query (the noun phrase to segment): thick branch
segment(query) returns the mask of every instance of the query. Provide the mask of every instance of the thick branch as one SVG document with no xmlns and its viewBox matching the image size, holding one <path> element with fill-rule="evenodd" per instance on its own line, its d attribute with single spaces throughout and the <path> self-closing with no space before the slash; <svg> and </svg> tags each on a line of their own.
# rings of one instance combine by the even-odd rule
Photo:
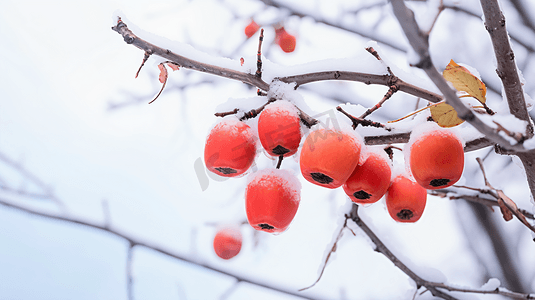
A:
<svg viewBox="0 0 535 300">
<path fill-rule="evenodd" d="M 498 133 L 495 129 L 488 126 L 482 121 L 467 107 L 463 103 L 456 95 L 456 91 L 451 88 L 443 77 L 434 66 L 429 54 L 428 40 L 428 36 L 424 34 L 420 31 L 413 12 L 406 7 L 403 0 L 391 0 L 395 15 L 415 52 L 419 54 L 420 61 L 416 66 L 421 67 L 444 95 L 447 103 L 453 106 L 460 118 L 467 121 L 479 131 L 492 141 L 507 149 L 518 151 L 526 151 L 522 144 L 512 144 Z"/>
<path fill-rule="evenodd" d="M 485 29 L 489 32 L 497 61 L 497 68 L 496 72 L 502 81 L 505 93 L 511 114 L 520 119 L 529 122 L 530 119 L 525 102 L 523 89 L 520 80 L 516 66 L 514 53 L 509 42 L 509 37 L 506 28 L 506 23 L 505 18 L 501 11 L 497 0 L 482 0 L 481 4 L 485 19 Z M 533 128 L 530 124 L 526 133 L 528 137 L 533 136 Z"/>
</svg>

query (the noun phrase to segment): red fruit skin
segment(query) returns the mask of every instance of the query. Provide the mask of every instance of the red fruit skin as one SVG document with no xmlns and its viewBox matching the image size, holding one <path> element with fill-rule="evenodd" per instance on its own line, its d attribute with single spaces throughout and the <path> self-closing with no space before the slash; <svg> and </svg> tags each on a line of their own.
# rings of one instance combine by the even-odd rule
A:
<svg viewBox="0 0 535 300">
<path fill-rule="evenodd" d="M 247 37 L 247 38 L 251 38 L 258 30 L 260 27 L 253 19 L 245 28 L 244 32 Z"/>
<path fill-rule="evenodd" d="M 388 189 L 390 185 L 391 173 L 391 168 L 387 158 L 375 153 L 370 153 L 367 159 L 362 165 L 358 165 L 343 186 L 345 192 L 354 203 L 365 204 L 374 203 L 381 199 Z M 354 196 L 356 192 L 358 196 Z"/>
<path fill-rule="evenodd" d="M 284 107 L 267 106 L 261 113 L 258 120 L 258 134 L 262 145 L 269 154 L 273 156 L 280 156 L 281 153 L 287 150 L 288 152 L 282 154 L 285 157 L 291 156 L 297 152 L 302 136 L 299 116 L 289 109 L 284 109 Z M 281 151 L 280 149 L 286 149 Z"/>
<path fill-rule="evenodd" d="M 455 134 L 445 130 L 434 130 L 421 136 L 418 140 L 413 143 L 410 148 L 410 169 L 416 181 L 423 187 L 427 189 L 439 189 L 448 187 L 456 183 L 462 176 L 464 165 L 464 150 L 461 141 L 457 138 Z"/>
<path fill-rule="evenodd" d="M 319 129 L 310 133 L 307 137 L 301 149 L 300 160 L 300 166 L 301 172 L 304 178 L 311 183 L 332 189 L 342 186 L 350 176 L 358 163 L 362 146 L 358 139 L 345 133 L 328 129 Z"/>
<path fill-rule="evenodd" d="M 398 222 L 413 223 L 419 220 L 425 208 L 427 195 L 427 191 L 417 183 L 412 181 L 402 174 L 393 180 L 386 194 L 386 206 L 391 217 Z"/>
<path fill-rule="evenodd" d="M 246 200 L 245 204 L 247 217 L 249 223 L 254 229 L 276 234 L 285 231 L 289 226 L 297 212 L 300 200 L 300 194 L 291 187 L 287 180 L 273 173 L 274 174 L 260 174 L 259 177 L 249 183 L 246 189 L 245 196 Z"/>
<path fill-rule="evenodd" d="M 216 174 L 226 177 L 234 177 L 245 173 L 250 167 L 254 161 L 256 153 L 256 145 L 251 128 L 244 123 L 237 120 L 223 120 L 213 128 L 207 138 L 204 153 L 204 158 L 207 169 Z"/>
<path fill-rule="evenodd" d="M 236 256 L 240 252 L 242 245 L 242 238 L 241 233 L 237 230 L 227 229 L 223 229 L 218 231 L 214 238 L 213 243 L 214 250 L 217 255 L 221 258 L 227 260 L 232 258 Z"/>
<path fill-rule="evenodd" d="M 280 47 L 284 52 L 289 53 L 294 51 L 296 46 L 296 37 L 285 31 L 284 27 L 280 27 L 282 28 L 276 29 L 276 36 L 275 41 Z"/>
</svg>

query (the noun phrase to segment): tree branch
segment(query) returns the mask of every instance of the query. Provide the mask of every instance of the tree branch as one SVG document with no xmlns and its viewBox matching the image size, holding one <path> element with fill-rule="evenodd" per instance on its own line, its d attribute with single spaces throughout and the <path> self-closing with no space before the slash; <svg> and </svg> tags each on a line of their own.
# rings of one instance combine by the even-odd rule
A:
<svg viewBox="0 0 535 300">
<path fill-rule="evenodd" d="M 417 288 L 426 287 L 434 296 L 449 300 L 453 300 L 458 299 L 451 296 L 441 291 L 436 288 L 427 281 L 420 277 L 415 273 L 395 256 L 369 227 L 363 221 L 358 214 L 358 210 L 359 206 L 354 204 L 349 215 L 354 222 L 359 226 L 372 241 L 376 247 L 374 250 L 386 256 L 396 267 L 402 271 L 413 280 L 417 284 Z"/>
<path fill-rule="evenodd" d="M 153 245 L 128 233 L 112 228 L 107 228 L 103 225 L 89 221 L 78 219 L 74 217 L 66 215 L 57 215 L 40 211 L 36 209 L 28 207 L 24 207 L 1 198 L 0 199 L 0 205 L 9 208 L 32 215 L 79 225 L 92 228 L 109 233 L 119 238 L 126 240 L 130 245 L 128 251 L 130 252 L 133 247 L 138 246 L 144 247 L 153 250 L 162 254 L 215 272 L 221 274 L 236 278 L 239 281 L 248 283 L 282 293 L 302 298 L 313 299 L 323 299 L 321 298 L 295 292 L 291 290 L 282 288 L 267 284 L 262 281 L 249 279 L 241 275 L 216 268 L 199 261 L 182 255 L 171 250 L 165 249 L 164 247 Z M 131 253 L 127 254 L 131 258 Z M 127 270 L 132 267 L 127 266 Z"/>
<path fill-rule="evenodd" d="M 524 94 L 516 66 L 514 53 L 509 42 L 509 37 L 506 28 L 506 23 L 504 15 L 501 11 L 497 0 L 481 0 L 481 4 L 485 19 L 485 29 L 489 32 L 497 61 L 497 68 L 496 72 L 502 81 L 504 90 L 511 114 L 520 119 L 528 122 L 528 126 L 526 134 L 529 138 L 533 136 L 533 129 L 527 109 L 524 97 Z"/>
<path fill-rule="evenodd" d="M 254 74 L 245 73 L 230 69 L 199 62 L 174 53 L 169 50 L 161 48 L 142 39 L 135 35 L 119 17 L 118 24 L 111 29 L 122 35 L 127 44 L 131 44 L 148 53 L 160 56 L 182 67 L 243 82 L 265 91 L 269 91 L 269 84 Z M 422 98 L 434 103 L 442 101 L 443 97 L 439 95 L 408 83 L 392 75 L 379 75 L 355 72 L 339 71 L 329 71 L 325 72 L 319 72 L 282 77 L 275 79 L 287 83 L 295 82 L 297 86 L 317 81 L 336 80 L 341 80 L 361 82 L 368 84 L 373 84 L 384 85 L 389 87 L 393 85 L 399 86 L 400 91 Z"/>
<path fill-rule="evenodd" d="M 402 45 L 396 44 L 392 41 L 388 41 L 376 35 L 372 35 L 364 31 L 360 30 L 355 26 L 351 27 L 347 27 L 340 24 L 337 24 L 328 20 L 307 14 L 308 13 L 298 11 L 297 9 L 293 7 L 288 5 L 282 1 L 266 0 L 259 0 L 266 5 L 288 11 L 290 15 L 296 16 L 302 18 L 312 18 L 315 22 L 327 25 L 336 28 L 359 35 L 359 36 L 373 40 L 399 51 L 406 52 L 407 50 Z"/>
<path fill-rule="evenodd" d="M 492 290 L 458 288 L 446 285 L 447 284 L 428 281 L 422 278 L 415 273 L 395 256 L 379 238 L 365 223 L 358 215 L 358 205 L 354 204 L 349 215 L 352 220 L 360 227 L 376 246 L 375 250 L 385 256 L 399 269 L 417 283 L 417 288 L 424 287 L 431 292 L 434 296 L 449 300 L 457 298 L 443 292 L 439 289 L 444 289 L 450 291 L 469 293 L 488 294 L 494 294 L 506 296 L 516 299 L 535 299 L 535 296 L 530 294 L 525 294 L 509 291 L 500 287 Z"/>
<path fill-rule="evenodd" d="M 512 144 L 498 133 L 495 129 L 488 126 L 480 119 L 467 107 L 463 103 L 456 95 L 456 91 L 452 89 L 443 77 L 434 66 L 429 53 L 428 36 L 421 32 L 415 19 L 414 14 L 411 10 L 406 7 L 403 0 L 392 0 L 392 4 L 394 13 L 400 24 L 412 47 L 419 56 L 420 60 L 415 66 L 422 68 L 426 73 L 444 95 L 447 103 L 453 107 L 460 118 L 467 121 L 479 131 L 492 141 L 507 149 L 518 151 L 527 151 L 522 144 Z"/>
<path fill-rule="evenodd" d="M 425 99 L 431 102 L 436 103 L 443 100 L 442 96 L 432 92 L 410 84 L 402 80 L 395 76 L 387 74 L 383 75 L 344 71 L 325 71 L 323 72 L 318 72 L 282 77 L 277 79 L 283 82 L 288 83 L 296 82 L 297 86 L 313 82 L 332 80 L 338 80 L 362 82 L 368 85 L 372 84 L 383 85 L 389 87 L 394 85 L 399 87 L 399 91 L 401 91 L 414 96 Z"/>
<path fill-rule="evenodd" d="M 230 69 L 212 65 L 190 59 L 174 53 L 167 49 L 163 49 L 140 38 L 132 32 L 122 20 L 119 17 L 117 25 L 112 27 L 112 29 L 122 35 L 124 40 L 127 44 L 131 44 L 144 51 L 150 55 L 154 54 L 167 59 L 175 63 L 181 67 L 215 75 L 240 81 L 259 88 L 266 91 L 269 90 L 269 84 L 265 82 L 254 74 L 245 73 Z"/>
</svg>

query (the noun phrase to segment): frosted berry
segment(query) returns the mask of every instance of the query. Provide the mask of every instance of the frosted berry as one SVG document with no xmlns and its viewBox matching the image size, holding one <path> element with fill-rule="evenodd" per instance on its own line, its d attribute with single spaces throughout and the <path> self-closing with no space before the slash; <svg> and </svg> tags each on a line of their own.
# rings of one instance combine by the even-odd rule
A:
<svg viewBox="0 0 535 300">
<path fill-rule="evenodd" d="M 297 152 L 301 139 L 302 135 L 301 131 L 300 118 L 298 114 L 298 110 L 292 104 L 285 101 L 277 101 L 265 107 L 261 113 L 258 120 L 258 133 L 261 144 L 268 153 L 273 156 L 278 156 L 282 155 L 285 157 L 293 155 Z"/>
<path fill-rule="evenodd" d="M 247 37 L 248 38 L 252 37 L 259 29 L 260 27 L 254 20 L 250 20 L 252 21 L 245 27 L 245 34 Z"/>
<path fill-rule="evenodd" d="M 327 129 L 319 129 L 310 133 L 303 144 L 300 156 L 300 166 L 303 177 L 308 181 L 317 185 L 333 189 L 342 186 L 350 176 L 359 162 L 362 145 L 360 140 L 351 133 L 346 133 L 339 131 Z"/>
<path fill-rule="evenodd" d="M 412 181 L 405 175 L 398 175 L 391 183 L 386 195 L 386 200 L 385 200 L 388 211 L 391 217 L 398 222 L 413 223 L 419 220 L 423 213 L 426 204 L 427 192 L 424 188 L 417 183 Z"/>
<path fill-rule="evenodd" d="M 436 129 L 424 133 L 418 136 L 410 145 L 410 169 L 416 181 L 423 187 L 427 189 L 438 189 L 447 187 L 452 185 L 458 181 L 462 175 L 464 166 L 464 151 L 462 143 L 456 135 L 445 129 Z"/>
<path fill-rule="evenodd" d="M 213 242 L 213 247 L 216 254 L 221 258 L 227 260 L 232 258 L 236 256 L 240 252 L 242 245 L 242 237 L 241 233 L 238 229 L 232 228 L 226 228 L 218 231 L 215 236 Z"/>
<path fill-rule="evenodd" d="M 391 175 L 391 168 L 389 160 L 385 153 L 370 152 L 366 160 L 362 165 L 358 165 L 343 186 L 344 191 L 350 198 L 354 202 L 362 204 L 376 202 L 381 199 L 386 192 L 390 185 Z"/>
<path fill-rule="evenodd" d="M 245 194 L 245 203 L 247 218 L 249 223 L 254 229 L 272 233 L 280 233 L 286 230 L 292 221 L 298 209 L 300 198 L 300 184 L 296 177 L 286 170 L 270 169 L 266 169 L 253 174 L 252 180 L 248 183 Z"/>
<path fill-rule="evenodd" d="M 289 53 L 294 51 L 296 46 L 296 37 L 288 33 L 284 28 L 285 27 L 281 27 L 277 29 L 276 30 L 276 36 L 275 41 L 280 47 L 284 52 Z"/>
<path fill-rule="evenodd" d="M 256 143 L 251 128 L 244 123 L 233 117 L 228 117 L 221 121 L 212 129 L 207 138 L 205 146 L 204 155 L 205 164 L 208 170 L 221 176 L 232 177 L 242 174 L 248 170 L 254 161 L 256 153 Z"/>
</svg>

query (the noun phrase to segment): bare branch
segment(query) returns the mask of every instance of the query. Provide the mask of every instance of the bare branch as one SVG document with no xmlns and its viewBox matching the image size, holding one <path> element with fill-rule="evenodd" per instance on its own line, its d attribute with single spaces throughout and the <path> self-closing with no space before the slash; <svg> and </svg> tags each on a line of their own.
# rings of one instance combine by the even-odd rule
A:
<svg viewBox="0 0 535 300">
<path fill-rule="evenodd" d="M 485 29 L 489 32 L 497 61 L 497 68 L 496 72 L 502 81 L 505 93 L 511 114 L 522 120 L 530 122 L 530 118 L 526 106 L 523 89 L 521 83 L 516 66 L 514 53 L 509 42 L 509 37 L 506 28 L 506 23 L 505 18 L 501 11 L 497 0 L 482 0 L 481 4 L 485 19 Z M 529 123 L 526 134 L 529 138 L 533 136 L 533 128 L 531 123 Z"/>
<path fill-rule="evenodd" d="M 265 4 L 269 6 L 279 8 L 289 12 L 289 14 L 295 16 L 302 18 L 312 18 L 315 22 L 323 24 L 356 34 L 361 36 L 378 42 L 399 51 L 405 52 L 407 51 L 401 44 L 396 44 L 394 40 L 388 41 L 376 35 L 372 35 L 367 32 L 359 30 L 359 27 L 353 26 L 350 27 L 335 23 L 325 19 L 310 15 L 304 12 L 299 11 L 294 7 L 287 5 L 284 1 L 264 0 L 260 0 Z"/>
<path fill-rule="evenodd" d="M 422 68 L 439 89 L 445 96 L 446 102 L 453 107 L 457 113 L 458 117 L 468 122 L 488 138 L 494 142 L 499 144 L 504 148 L 521 152 L 526 150 L 521 143 L 512 144 L 500 135 L 495 129 L 488 126 L 471 111 L 458 97 L 455 90 L 450 87 L 444 78 L 437 70 L 433 64 L 429 52 L 428 36 L 421 32 L 415 19 L 414 14 L 411 10 L 406 7 L 403 0 L 392 0 L 392 4 L 395 14 L 400 24 L 412 47 L 419 56 L 420 60 L 415 66 Z"/>
<path fill-rule="evenodd" d="M 132 261 L 133 251 L 135 244 L 131 242 L 130 241 L 127 253 L 126 273 L 127 279 L 127 294 L 128 300 L 134 300 L 133 291 L 133 286 L 132 265 Z"/>
<path fill-rule="evenodd" d="M 383 124 L 376 122 L 357 117 L 354 116 L 348 113 L 339 106 L 335 108 L 346 116 L 351 120 L 353 124 L 352 125 L 353 129 L 357 129 L 356 128 L 359 124 L 363 126 L 369 126 L 373 127 L 382 128 L 388 131 L 392 130 Z"/>
<path fill-rule="evenodd" d="M 400 133 L 384 135 L 374 136 L 365 136 L 364 139 L 366 145 L 385 145 L 399 143 L 407 143 L 410 138 L 410 132 L 405 133 Z M 486 138 L 482 137 L 483 138 L 478 138 L 474 140 L 466 141 L 464 151 L 469 152 L 481 149 L 490 146 L 495 145 Z"/>
<path fill-rule="evenodd" d="M 445 293 L 441 291 L 419 276 L 415 273 L 395 256 L 386 246 L 379 238 L 365 223 L 358 214 L 358 210 L 359 206 L 355 204 L 352 207 L 350 214 L 351 219 L 358 225 L 371 240 L 376 246 L 375 251 L 379 252 L 387 257 L 396 267 L 402 271 L 413 280 L 414 280 L 418 288 L 422 287 L 426 287 L 434 296 L 442 298 L 448 300 L 453 300 L 458 299 Z"/>
<path fill-rule="evenodd" d="M 297 86 L 313 82 L 332 80 L 355 81 L 364 83 L 368 85 L 373 84 L 382 85 L 390 87 L 394 85 L 398 86 L 400 91 L 410 94 L 417 97 L 422 98 L 434 103 L 444 100 L 442 96 L 432 92 L 410 84 L 402 80 L 395 76 L 389 75 L 380 75 L 364 73 L 343 71 L 325 71 L 323 72 L 318 72 L 282 77 L 277 79 L 283 82 L 288 83 L 296 82 Z"/>
<path fill-rule="evenodd" d="M 282 293 L 295 296 L 301 298 L 305 297 L 308 299 L 323 299 L 309 295 L 306 296 L 288 289 L 281 288 L 274 285 L 268 284 L 261 280 L 250 279 L 239 274 L 217 268 L 195 259 L 185 256 L 173 251 L 157 245 L 154 245 L 128 233 L 119 230 L 114 228 L 106 228 L 104 225 L 86 220 L 78 219 L 73 216 L 57 215 L 50 213 L 44 212 L 28 207 L 24 207 L 1 198 L 0 199 L 0 205 L 9 208 L 14 209 L 18 211 L 27 213 L 33 216 L 37 216 L 55 220 L 63 221 L 72 224 L 76 224 L 100 230 L 101 231 L 109 233 L 125 240 L 134 247 L 135 246 L 139 246 L 151 249 L 162 254 L 215 272 L 221 274 L 236 278 L 239 281 L 246 282 L 261 287 Z"/>
<path fill-rule="evenodd" d="M 264 29 L 262 28 L 260 32 L 259 38 L 259 42 L 257 54 L 257 70 L 255 74 L 257 77 L 261 78 L 262 76 L 262 58 L 261 60 L 262 51 L 261 53 L 262 44 L 264 37 Z"/>
<path fill-rule="evenodd" d="M 417 288 L 424 287 L 435 296 L 445 299 L 458 299 L 442 291 L 441 289 L 458 292 L 484 294 L 494 294 L 506 296 L 516 299 L 535 299 L 535 295 L 512 292 L 500 287 L 492 290 L 473 289 L 452 287 L 442 283 L 428 281 L 422 278 L 415 273 L 395 256 L 379 238 L 365 223 L 358 215 L 358 205 L 353 205 L 353 206 L 349 215 L 354 222 L 360 227 L 376 246 L 375 251 L 379 252 L 389 259 L 393 264 L 413 280 L 417 283 Z"/>
<path fill-rule="evenodd" d="M 175 63 L 179 66 L 190 69 L 240 81 L 259 88 L 263 90 L 269 90 L 269 85 L 260 78 L 255 75 L 217 66 L 212 65 L 190 59 L 174 53 L 170 50 L 161 48 L 140 38 L 131 31 L 123 21 L 119 17 L 117 25 L 112 27 L 112 29 L 122 35 L 127 44 L 131 44 L 144 51 L 167 59 Z"/>
<path fill-rule="evenodd" d="M 334 241 L 332 247 L 331 245 L 330 250 L 325 259 L 325 261 L 322 268 L 320 273 L 316 281 L 311 285 L 307 287 L 301 289 L 298 291 L 303 291 L 311 288 L 317 284 L 320 280 L 324 272 L 328 262 L 331 256 L 337 249 L 337 245 L 340 239 L 342 238 L 344 229 L 347 228 L 347 222 L 349 218 L 349 215 L 346 215 L 344 221 L 344 222 Z"/>
<path fill-rule="evenodd" d="M 37 176 L 26 169 L 20 164 L 16 162 L 0 151 L 0 160 L 21 175 L 22 177 L 41 189 L 43 193 L 36 194 L 32 193 L 27 193 L 23 191 L 17 191 L 18 195 L 33 196 L 38 196 L 41 198 L 47 198 L 51 200 L 57 204 L 61 209 L 65 210 L 66 208 L 63 202 L 58 198 L 54 194 L 49 186 L 48 186 L 40 179 Z M 12 192 L 16 190 L 5 186 L 1 186 L 0 188 Z"/>
</svg>

